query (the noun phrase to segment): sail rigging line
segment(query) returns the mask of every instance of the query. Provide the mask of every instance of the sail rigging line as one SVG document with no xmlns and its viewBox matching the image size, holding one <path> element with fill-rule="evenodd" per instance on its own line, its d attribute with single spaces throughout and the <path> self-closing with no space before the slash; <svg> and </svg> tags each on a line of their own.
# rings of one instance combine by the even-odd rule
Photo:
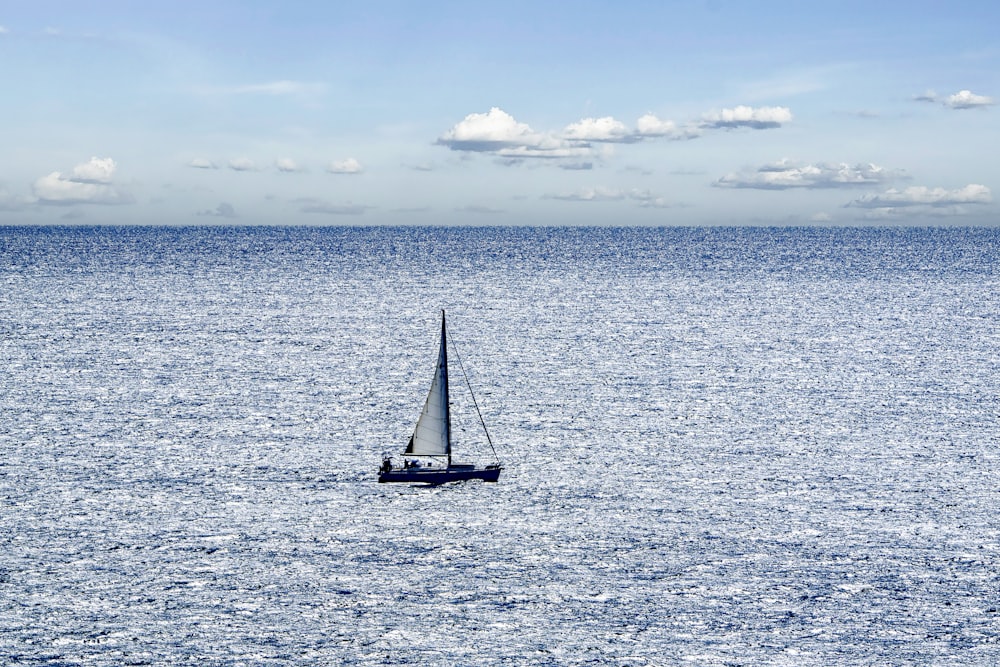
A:
<svg viewBox="0 0 1000 667">
<path fill-rule="evenodd" d="M 479 406 L 471 386 L 470 380 L 462 362 L 455 339 L 454 334 L 452 334 L 452 348 L 467 386 L 481 424 L 496 461 L 498 465 L 500 461 L 484 420 L 481 413 Z"/>
</svg>

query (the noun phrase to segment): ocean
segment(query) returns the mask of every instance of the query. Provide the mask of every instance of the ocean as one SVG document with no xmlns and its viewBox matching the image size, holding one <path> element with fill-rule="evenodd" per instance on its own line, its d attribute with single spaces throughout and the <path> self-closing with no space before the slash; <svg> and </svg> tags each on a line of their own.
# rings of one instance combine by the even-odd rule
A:
<svg viewBox="0 0 1000 667">
<path fill-rule="evenodd" d="M 987 665 L 1000 660 L 1000 230 L 951 228 L 452 228 L 0 227 L 0 664 L 74 665 Z M 402 454 L 435 371 L 441 309 L 504 468 L 498 484 L 471 482 L 429 488 L 375 483 L 382 453 Z M 493 456 L 461 398 L 454 372 L 456 460 L 488 464 Z"/>
</svg>

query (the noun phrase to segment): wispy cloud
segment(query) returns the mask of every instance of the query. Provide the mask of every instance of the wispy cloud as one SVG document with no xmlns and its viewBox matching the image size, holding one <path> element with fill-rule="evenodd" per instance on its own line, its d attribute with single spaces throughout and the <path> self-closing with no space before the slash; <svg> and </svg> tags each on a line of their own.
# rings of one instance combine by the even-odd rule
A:
<svg viewBox="0 0 1000 667">
<path fill-rule="evenodd" d="M 480 215 L 492 215 L 505 213 L 505 210 L 479 205 L 470 205 L 468 206 L 461 207 L 454 209 L 456 212 Z"/>
<path fill-rule="evenodd" d="M 567 201 L 596 201 L 621 200 L 625 198 L 625 192 L 619 189 L 598 186 L 583 188 L 572 192 L 549 194 L 543 198 Z"/>
<path fill-rule="evenodd" d="M 930 188 L 922 186 L 911 187 L 903 190 L 891 189 L 879 194 L 862 197 L 847 204 L 844 208 L 858 208 L 864 211 L 862 218 L 871 221 L 913 221 L 925 218 L 952 218 L 973 215 L 992 203 L 992 196 L 988 187 L 977 184 L 970 184 L 961 188 L 949 190 L 944 188 Z"/>
<path fill-rule="evenodd" d="M 496 155 L 506 160 L 505 164 L 516 164 L 525 159 L 539 158 L 544 159 L 575 159 L 591 157 L 595 153 L 587 146 L 576 146 L 570 145 L 556 139 L 552 139 L 536 146 L 517 146 L 507 147 L 496 151 Z"/>
<path fill-rule="evenodd" d="M 210 160 L 205 158 L 197 157 L 191 160 L 188 164 L 189 167 L 200 169 L 209 169 L 209 170 L 218 168 L 216 164 Z"/>
<path fill-rule="evenodd" d="M 238 217 L 234 208 L 230 203 L 222 202 L 214 209 L 199 211 L 196 215 L 201 216 L 220 217 L 223 218 L 232 219 Z"/>
<path fill-rule="evenodd" d="M 335 204 L 316 199 L 307 198 L 296 200 L 301 204 L 300 211 L 304 213 L 330 215 L 346 215 L 351 216 L 362 215 L 372 207 L 350 203 L 344 204 Z"/>
<path fill-rule="evenodd" d="M 740 83 L 737 88 L 739 97 L 749 100 L 763 100 L 779 98 L 785 99 L 828 89 L 831 85 L 831 81 L 839 77 L 852 66 L 846 64 L 834 64 L 817 67 L 783 71 L 772 77 L 765 79 L 753 80 Z"/>
<path fill-rule="evenodd" d="M 629 199 L 637 201 L 639 206 L 645 208 L 673 208 L 675 204 L 666 200 L 665 198 L 656 195 L 647 190 L 633 189 L 629 191 Z"/>
<path fill-rule="evenodd" d="M 897 170 L 889 170 L 874 164 L 849 165 L 844 163 L 797 164 L 787 160 L 783 160 L 776 163 L 765 165 L 751 171 L 731 173 L 717 180 L 713 185 L 717 187 L 780 190 L 800 188 L 813 189 L 848 188 L 882 185 L 905 177 L 905 173 Z"/>
<path fill-rule="evenodd" d="M 279 96 L 314 95 L 323 94 L 326 90 L 326 84 L 317 82 L 309 82 L 286 80 L 269 82 L 248 84 L 205 86 L 195 87 L 194 92 L 204 95 L 216 95 L 220 96 L 233 95 L 256 95 Z"/>
<path fill-rule="evenodd" d="M 658 208 L 666 208 L 672 206 L 665 199 L 654 194 L 648 190 L 636 189 L 621 189 L 599 186 L 580 189 L 572 192 L 545 195 L 543 199 L 552 199 L 565 201 L 588 202 L 613 201 L 633 200 L 643 207 Z"/>
<path fill-rule="evenodd" d="M 991 190 L 987 187 L 979 184 L 970 184 L 961 188 L 950 190 L 938 187 L 932 188 L 921 186 L 908 187 L 902 190 L 890 189 L 882 193 L 866 195 L 852 202 L 847 206 L 863 208 L 893 208 L 917 206 L 946 207 L 957 205 L 982 204 L 988 204 L 992 202 Z"/>
</svg>

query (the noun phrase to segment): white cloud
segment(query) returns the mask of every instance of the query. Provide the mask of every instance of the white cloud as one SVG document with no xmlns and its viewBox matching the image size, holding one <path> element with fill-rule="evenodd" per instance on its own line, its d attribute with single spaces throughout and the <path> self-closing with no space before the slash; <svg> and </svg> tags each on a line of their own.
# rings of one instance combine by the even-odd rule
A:
<svg viewBox="0 0 1000 667">
<path fill-rule="evenodd" d="M 706 128 L 726 128 L 749 127 L 755 129 L 765 129 L 776 128 L 792 120 L 792 115 L 789 109 L 785 107 L 761 107 L 755 108 L 741 105 L 731 109 L 724 109 L 719 112 L 712 112 L 703 115 L 700 126 Z"/>
<path fill-rule="evenodd" d="M 763 189 L 780 190 L 798 188 L 816 189 L 873 186 L 904 178 L 903 172 L 888 170 L 873 164 L 850 165 L 842 163 L 795 164 L 785 159 L 776 163 L 762 166 L 752 171 L 727 174 L 713 184 L 717 187 Z"/>
<path fill-rule="evenodd" d="M 33 186 L 34 195 L 39 203 L 61 205 L 68 205 L 88 203 L 101 204 L 109 204 L 120 203 L 113 189 L 108 186 L 74 181 L 57 171 L 36 180 Z"/>
<path fill-rule="evenodd" d="M 279 171 L 289 173 L 295 173 L 303 171 L 302 167 L 291 158 L 280 158 L 275 161 L 275 166 Z"/>
<path fill-rule="evenodd" d="M 241 172 L 252 171 L 256 171 L 257 167 L 254 161 L 248 158 L 234 158 L 229 161 L 228 165 L 230 169 Z"/>
<path fill-rule="evenodd" d="M 92 157 L 88 162 L 75 166 L 71 174 L 66 174 L 56 171 L 37 179 L 32 187 L 37 203 L 51 205 L 100 204 L 109 205 L 130 203 L 134 200 L 129 194 L 113 186 L 111 182 L 117 166 L 113 159 Z"/>
<path fill-rule="evenodd" d="M 497 107 L 492 107 L 488 113 L 471 113 L 437 140 L 437 144 L 446 146 L 453 150 L 481 152 L 496 152 L 506 149 L 530 149 L 534 151 L 544 151 L 543 145 L 548 144 L 550 149 L 553 141 L 534 131 L 527 124 L 518 122 L 513 117 Z M 535 155 L 521 155 L 525 157 Z"/>
<path fill-rule="evenodd" d="M 73 170 L 71 180 L 81 183 L 101 183 L 106 184 L 111 182 L 111 178 L 116 168 L 116 164 L 112 158 L 104 158 L 92 157 L 88 162 L 75 166 Z"/>
<path fill-rule="evenodd" d="M 637 119 L 635 135 L 645 138 L 663 137 L 672 140 L 688 140 L 701 136 L 702 130 L 739 128 L 744 127 L 755 129 L 768 129 L 777 128 L 791 121 L 793 116 L 787 107 L 753 107 L 741 105 L 734 108 L 703 114 L 696 124 L 688 124 L 682 127 L 670 120 L 661 120 L 654 114 L 648 113 Z"/>
<path fill-rule="evenodd" d="M 4 35 L 9 34 L 9 30 L 5 27 L 1 25 L 0 26 L 0 35 Z"/>
<path fill-rule="evenodd" d="M 587 118 L 566 127 L 563 132 L 563 136 L 566 140 L 577 142 L 631 143 L 645 139 L 656 138 L 666 138 L 670 140 L 692 139 L 701 135 L 698 129 L 693 127 L 679 128 L 675 122 L 667 120 L 661 120 L 650 112 L 637 119 L 636 130 L 630 130 L 621 122 L 611 117 Z"/>
<path fill-rule="evenodd" d="M 990 106 L 994 104 L 994 100 L 990 97 L 975 94 L 968 90 L 963 90 L 948 97 L 944 102 L 946 106 L 955 109 L 966 109 Z"/>
<path fill-rule="evenodd" d="M 436 143 L 458 151 L 490 153 L 503 159 L 502 164 L 508 165 L 521 164 L 526 158 L 574 159 L 581 163 L 587 158 L 605 158 L 610 156 L 613 144 L 626 144 L 654 138 L 666 138 L 670 140 L 692 139 L 700 136 L 703 129 L 715 129 L 745 127 L 764 129 L 778 127 L 792 119 L 791 111 L 784 107 L 753 107 L 741 106 L 702 116 L 698 123 L 679 128 L 673 121 L 661 120 L 650 112 L 638 119 L 636 130 L 631 130 L 623 123 L 610 116 L 584 119 L 567 125 L 560 134 L 536 132 L 527 124 L 519 122 L 498 107 L 491 108 L 489 112 L 470 114 L 437 139 Z M 600 148 L 591 146 L 591 142 L 603 144 Z"/>
<path fill-rule="evenodd" d="M 976 184 L 970 184 L 958 189 L 950 190 L 920 186 L 909 187 L 902 190 L 891 189 L 879 194 L 866 195 L 852 202 L 847 206 L 875 209 L 879 208 L 922 207 L 950 207 L 954 206 L 988 204 L 992 202 L 991 192 L 987 186 Z"/>
<path fill-rule="evenodd" d="M 363 165 L 356 159 L 352 157 L 344 160 L 333 162 L 327 166 L 327 170 L 329 173 L 338 174 L 360 174 L 363 170 Z"/>
<path fill-rule="evenodd" d="M 600 118 L 586 118 L 569 125 L 564 129 L 563 136 L 567 139 L 574 141 L 593 141 L 626 142 L 635 140 L 633 133 L 629 131 L 623 123 L 614 119 L 613 117 L 608 116 Z"/>
<path fill-rule="evenodd" d="M 928 90 L 924 93 L 913 97 L 913 101 L 935 103 L 939 102 L 948 107 L 955 109 L 965 109 L 985 107 L 994 105 L 995 101 L 991 97 L 975 94 L 968 90 L 962 90 L 957 93 L 946 97 L 942 97 L 932 90 Z"/>
<path fill-rule="evenodd" d="M 211 161 L 204 158 L 196 157 L 191 160 L 188 164 L 189 167 L 201 169 L 217 169 L 217 165 L 216 165 Z"/>
<path fill-rule="evenodd" d="M 638 119 L 636 125 L 636 134 L 641 137 L 657 138 L 661 137 L 673 140 L 692 139 L 699 136 L 699 132 L 694 128 L 679 128 L 674 121 L 660 119 L 652 113 L 647 113 Z"/>
</svg>

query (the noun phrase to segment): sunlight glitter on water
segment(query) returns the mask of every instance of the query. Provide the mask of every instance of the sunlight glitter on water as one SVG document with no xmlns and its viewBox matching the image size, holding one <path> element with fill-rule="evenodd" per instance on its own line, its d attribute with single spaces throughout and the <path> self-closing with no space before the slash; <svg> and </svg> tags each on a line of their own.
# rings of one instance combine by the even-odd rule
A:
<svg viewBox="0 0 1000 667">
<path fill-rule="evenodd" d="M 0 653 L 8 661 L 108 665 L 198 661 L 210 664 L 750 664 L 991 663 L 1000 659 L 997 591 L 998 347 L 997 233 L 986 230 L 596 230 L 5 229 L 0 317 L 7 370 L 0 395 Z M 380 454 L 402 450 L 427 391 L 440 307 L 445 308 L 506 468 L 498 485 L 462 484 L 430 489 L 374 484 Z M 484 443 L 469 438 L 462 458 L 489 459 Z"/>
</svg>

